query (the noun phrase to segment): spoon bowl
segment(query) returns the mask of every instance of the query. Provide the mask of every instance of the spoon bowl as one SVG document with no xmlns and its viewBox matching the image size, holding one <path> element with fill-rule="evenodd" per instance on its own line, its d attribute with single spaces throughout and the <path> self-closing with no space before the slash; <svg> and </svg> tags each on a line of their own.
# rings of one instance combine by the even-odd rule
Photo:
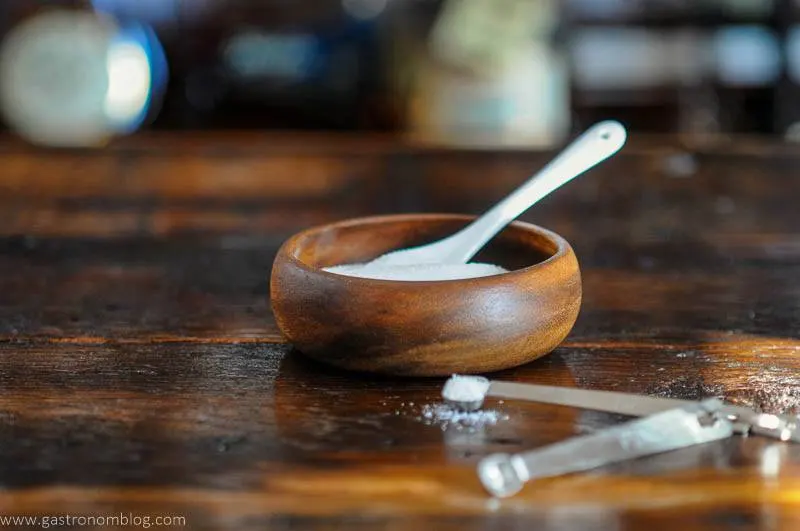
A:
<svg viewBox="0 0 800 531">
<path fill-rule="evenodd" d="M 551 231 L 527 223 L 513 222 L 488 244 L 475 260 L 503 266 L 511 272 L 487 277 L 437 281 L 395 281 L 370 279 L 333 274 L 322 269 L 334 265 L 368 261 L 390 250 L 428 243 L 466 226 L 474 217 L 458 215 L 433 214 L 372 217 L 350 220 L 306 230 L 289 239 L 278 252 L 271 276 L 271 302 L 276 321 L 283 334 L 300 352 L 323 362 L 347 369 L 397 375 L 441 376 L 456 373 L 484 373 L 521 365 L 549 353 L 568 335 L 577 317 L 581 300 L 580 272 L 574 252 L 566 240 Z"/>
</svg>

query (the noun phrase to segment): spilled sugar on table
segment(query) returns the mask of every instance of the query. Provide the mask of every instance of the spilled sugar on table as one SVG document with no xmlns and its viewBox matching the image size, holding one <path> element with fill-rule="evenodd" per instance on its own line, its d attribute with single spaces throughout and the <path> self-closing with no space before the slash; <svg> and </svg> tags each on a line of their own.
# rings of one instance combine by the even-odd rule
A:
<svg viewBox="0 0 800 531">
<path fill-rule="evenodd" d="M 548 160 L 550 153 L 504 149 L 476 150 L 427 147 L 390 138 L 254 134 L 153 135 L 132 138 L 98 151 L 40 151 L 6 139 L 0 142 L 0 459 L 0 515 L 124 515 L 184 517 L 191 529 L 401 529 L 596 529 L 631 530 L 796 529 L 800 522 L 800 450 L 758 438 L 734 439 L 529 485 L 516 497 L 495 502 L 484 493 L 474 471 L 476 461 L 489 453 L 524 451 L 616 423 L 616 416 L 541 404 L 491 403 L 491 422 L 473 429 L 444 422 L 436 410 L 442 379 L 396 379 L 341 372 L 305 359 L 281 339 L 269 308 L 269 269 L 279 244 L 305 227 L 350 217 L 399 212 L 481 212 Z M 525 366 L 493 375 L 497 379 L 695 399 L 711 395 L 770 411 L 797 411 L 800 406 L 800 227 L 796 206 L 800 153 L 792 146 L 751 139 L 706 140 L 702 145 L 674 137 L 634 138 L 618 157 L 543 201 L 522 218 L 558 232 L 572 243 L 581 265 L 584 291 L 581 313 L 568 339 L 551 354 Z"/>
</svg>

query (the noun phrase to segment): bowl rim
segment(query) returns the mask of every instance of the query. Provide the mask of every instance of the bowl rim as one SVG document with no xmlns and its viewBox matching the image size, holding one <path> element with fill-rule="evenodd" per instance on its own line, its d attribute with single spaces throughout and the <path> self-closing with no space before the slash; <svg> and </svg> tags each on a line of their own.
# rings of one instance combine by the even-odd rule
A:
<svg viewBox="0 0 800 531">
<path fill-rule="evenodd" d="M 439 285 L 458 283 L 496 283 L 498 279 L 533 273 L 539 270 L 551 267 L 553 263 L 564 259 L 574 252 L 566 239 L 553 231 L 532 223 L 516 220 L 508 225 L 534 232 L 555 243 L 556 251 L 546 259 L 526 267 L 495 275 L 469 278 L 441 280 L 401 280 L 379 279 L 343 275 L 326 271 L 324 269 L 311 266 L 297 258 L 292 250 L 300 239 L 331 228 L 347 227 L 377 222 L 413 220 L 440 220 L 444 219 L 473 220 L 479 216 L 474 215 L 451 213 L 403 213 L 349 218 L 334 222 L 310 227 L 295 234 L 286 241 L 279 252 L 285 255 L 288 260 L 304 271 L 345 282 L 368 283 L 372 285 L 413 286 L 433 287 Z"/>
</svg>

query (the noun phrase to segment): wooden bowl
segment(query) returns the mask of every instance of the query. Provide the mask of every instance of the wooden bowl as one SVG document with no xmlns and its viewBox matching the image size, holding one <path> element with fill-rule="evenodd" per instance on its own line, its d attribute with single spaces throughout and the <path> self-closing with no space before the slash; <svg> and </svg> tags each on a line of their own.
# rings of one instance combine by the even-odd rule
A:
<svg viewBox="0 0 800 531">
<path fill-rule="evenodd" d="M 476 261 L 495 263 L 512 271 L 506 274 L 472 279 L 441 281 L 387 281 L 343 276 L 321 270 L 327 266 L 368 261 L 388 251 L 428 243 L 455 232 L 474 218 L 468 216 L 436 214 L 386 216 L 355 219 L 309 229 L 290 238 L 280 249 L 275 260 L 271 278 L 271 302 L 276 321 L 283 334 L 300 352 L 323 362 L 347 369 L 389 374 L 427 376 L 489 372 L 520 365 L 549 353 L 568 335 L 580 311 L 581 285 L 578 262 L 568 242 L 554 233 L 534 225 L 516 222 L 505 229 L 476 257 Z"/>
</svg>

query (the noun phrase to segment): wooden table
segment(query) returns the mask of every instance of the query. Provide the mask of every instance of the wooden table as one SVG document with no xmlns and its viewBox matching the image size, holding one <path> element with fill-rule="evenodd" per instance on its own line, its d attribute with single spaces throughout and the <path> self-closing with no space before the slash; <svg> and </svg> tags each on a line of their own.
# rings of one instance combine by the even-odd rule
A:
<svg viewBox="0 0 800 531">
<path fill-rule="evenodd" d="M 462 150 L 426 147 L 384 138 L 251 135 L 144 136 L 97 151 L 39 151 L 5 140 L 0 147 L 0 515 L 129 515 L 185 517 L 190 529 L 438 529 L 637 530 L 796 529 L 800 521 L 800 448 L 756 438 L 735 439 L 530 485 L 519 496 L 496 503 L 484 494 L 474 474 L 475 461 L 489 452 L 527 450 L 619 421 L 614 416 L 536 404 L 494 404 L 508 418 L 475 433 L 422 423 L 419 409 L 436 402 L 442 380 L 380 378 L 344 373 L 306 360 L 282 341 L 269 310 L 268 275 L 276 247 L 290 234 L 310 225 L 353 216 L 406 211 L 480 212 L 515 186 L 550 155 L 509 150 Z M 568 341 L 547 357 L 495 377 L 512 380 L 688 398 L 716 395 L 769 410 L 797 410 L 800 406 L 800 217 L 798 213 L 800 152 L 789 146 L 739 138 L 690 144 L 676 138 L 635 139 L 623 154 L 539 205 L 524 218 L 555 230 L 571 241 L 583 266 L 583 311 Z"/>
</svg>

